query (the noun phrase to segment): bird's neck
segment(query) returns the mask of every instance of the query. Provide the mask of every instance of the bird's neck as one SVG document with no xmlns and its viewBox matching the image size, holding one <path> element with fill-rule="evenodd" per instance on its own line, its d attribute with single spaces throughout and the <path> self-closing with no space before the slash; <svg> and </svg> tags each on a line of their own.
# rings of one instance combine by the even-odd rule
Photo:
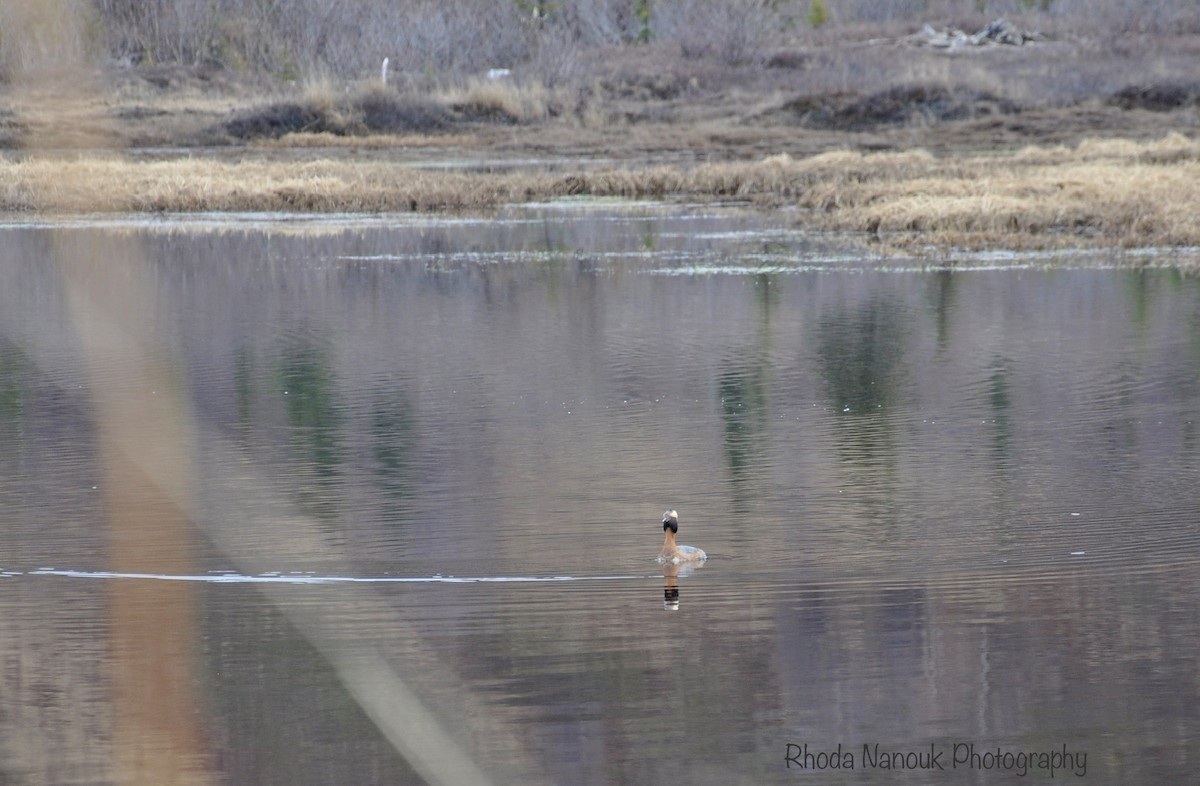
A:
<svg viewBox="0 0 1200 786">
<path fill-rule="evenodd" d="M 669 528 L 664 531 L 664 542 L 661 553 L 665 555 L 670 554 L 675 552 L 677 548 L 676 543 L 676 534 Z"/>
</svg>

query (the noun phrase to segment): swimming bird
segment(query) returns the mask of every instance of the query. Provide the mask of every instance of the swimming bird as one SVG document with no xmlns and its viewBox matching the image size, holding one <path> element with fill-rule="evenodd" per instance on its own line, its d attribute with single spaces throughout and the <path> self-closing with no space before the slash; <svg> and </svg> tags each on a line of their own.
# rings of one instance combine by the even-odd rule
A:
<svg viewBox="0 0 1200 786">
<path fill-rule="evenodd" d="M 673 508 L 664 512 L 662 519 L 664 534 L 664 544 L 657 558 L 659 563 L 692 563 L 701 562 L 707 560 L 707 554 L 702 550 L 693 546 L 681 545 L 676 544 L 676 534 L 678 530 L 678 514 Z"/>
</svg>

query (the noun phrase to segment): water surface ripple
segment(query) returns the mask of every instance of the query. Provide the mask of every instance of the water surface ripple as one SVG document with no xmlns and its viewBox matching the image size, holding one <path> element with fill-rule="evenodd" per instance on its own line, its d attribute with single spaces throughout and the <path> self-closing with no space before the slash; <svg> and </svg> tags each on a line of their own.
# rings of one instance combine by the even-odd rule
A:
<svg viewBox="0 0 1200 786">
<path fill-rule="evenodd" d="M 1054 778 L 1128 784 L 1194 781 L 1200 725 L 1200 283 L 1181 265 L 1193 250 L 894 259 L 803 231 L 797 215 L 708 207 L 569 203 L 462 216 L 23 218 L 0 225 L 0 537 L 1 781 L 114 783 L 195 776 L 227 783 L 792 783 L 999 783 L 1048 778 L 1041 754 L 1074 757 Z M 655 564 L 665 508 L 680 510 L 679 541 L 708 551 L 705 566 L 681 571 Z M 879 768 L 873 746 L 919 766 L 918 752 L 942 752 L 946 770 Z M 998 755 L 950 765 L 962 747 Z M 840 749 L 854 770 L 827 768 Z"/>
</svg>

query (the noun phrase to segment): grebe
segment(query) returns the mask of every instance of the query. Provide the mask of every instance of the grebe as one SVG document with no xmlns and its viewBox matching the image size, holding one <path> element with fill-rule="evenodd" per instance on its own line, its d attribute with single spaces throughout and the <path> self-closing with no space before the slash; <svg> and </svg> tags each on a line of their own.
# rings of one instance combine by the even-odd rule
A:
<svg viewBox="0 0 1200 786">
<path fill-rule="evenodd" d="M 703 550 L 690 546 L 676 544 L 676 534 L 678 530 L 678 514 L 673 508 L 664 512 L 662 522 L 665 537 L 663 546 L 657 558 L 660 563 L 692 563 L 705 561 L 708 557 Z"/>
</svg>

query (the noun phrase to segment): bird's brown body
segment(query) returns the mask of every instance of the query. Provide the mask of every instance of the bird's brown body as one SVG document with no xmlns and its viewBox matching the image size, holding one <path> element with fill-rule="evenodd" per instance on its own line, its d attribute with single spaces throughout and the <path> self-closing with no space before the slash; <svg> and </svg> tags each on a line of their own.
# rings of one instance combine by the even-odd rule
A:
<svg viewBox="0 0 1200 786">
<path fill-rule="evenodd" d="M 666 511 L 663 515 L 664 542 L 657 558 L 659 562 L 676 564 L 690 562 L 701 562 L 707 560 L 707 554 L 701 549 L 690 546 L 677 544 L 676 539 L 678 528 L 678 513 L 672 509 Z"/>
</svg>

